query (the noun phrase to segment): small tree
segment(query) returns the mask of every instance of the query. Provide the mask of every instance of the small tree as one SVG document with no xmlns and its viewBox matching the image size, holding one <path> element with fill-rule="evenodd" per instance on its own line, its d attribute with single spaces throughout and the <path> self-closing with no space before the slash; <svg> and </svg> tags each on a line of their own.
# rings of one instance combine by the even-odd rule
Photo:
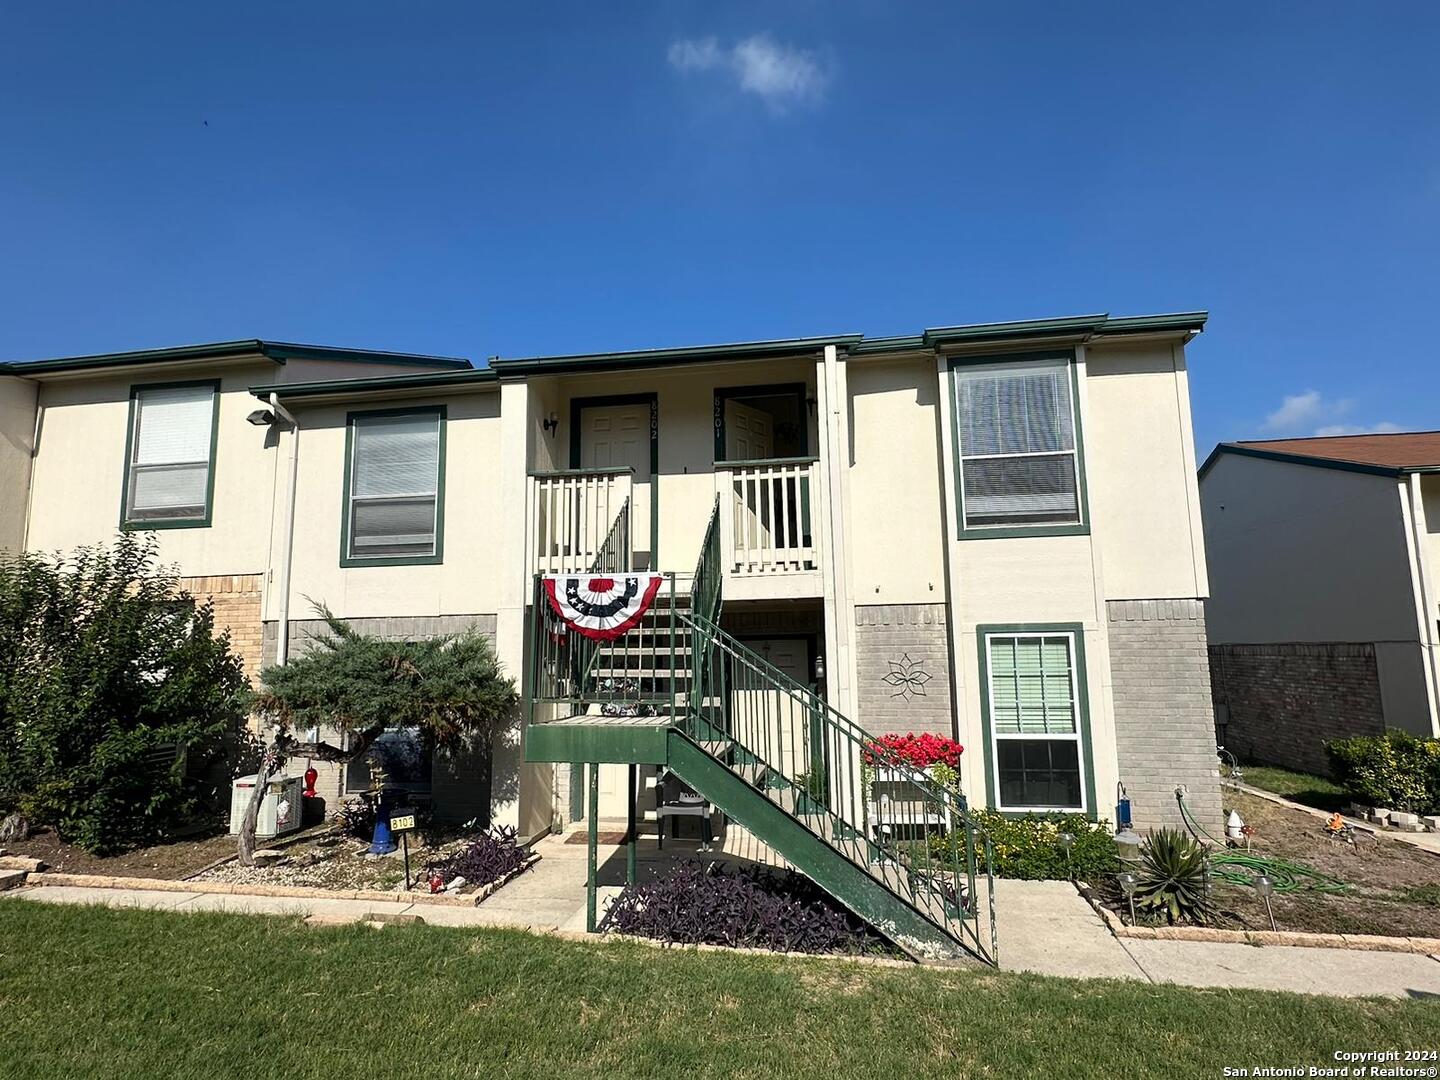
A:
<svg viewBox="0 0 1440 1080">
<path fill-rule="evenodd" d="M 216 634 L 211 604 L 198 602 L 181 588 L 173 571 L 159 567 L 153 537 L 122 534 L 112 546 L 82 548 L 68 556 L 16 554 L 0 560 L 0 812 L 14 806 L 34 822 L 53 825 L 62 838 L 97 854 L 108 854 L 160 839 L 198 807 L 202 791 L 190 780 L 244 723 L 250 685 L 225 633 Z"/>
<path fill-rule="evenodd" d="M 256 823 L 266 784 L 290 756 L 300 756 L 345 763 L 363 756 L 383 732 L 398 729 L 418 729 L 426 743 L 442 747 L 468 736 L 491 737 L 513 714 L 519 700 L 513 681 L 505 677 L 490 641 L 476 630 L 416 642 L 388 641 L 357 632 L 321 604 L 315 609 L 327 625 L 327 632 L 313 637 L 309 653 L 262 672 L 263 688 L 256 698 L 257 710 L 269 720 L 273 737 L 263 756 L 256 786 L 239 831 L 238 850 L 241 865 L 252 865 Z M 342 745 L 297 740 L 294 732 L 309 728 L 331 729 L 349 737 Z"/>
</svg>

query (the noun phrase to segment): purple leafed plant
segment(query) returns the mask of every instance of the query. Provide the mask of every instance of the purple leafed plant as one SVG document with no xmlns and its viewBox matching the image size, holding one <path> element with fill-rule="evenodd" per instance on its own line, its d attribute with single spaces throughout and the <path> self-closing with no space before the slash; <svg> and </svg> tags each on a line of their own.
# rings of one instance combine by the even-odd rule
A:
<svg viewBox="0 0 1440 1080">
<path fill-rule="evenodd" d="M 524 865 L 529 856 L 529 851 L 518 843 L 516 828 L 509 826 L 499 826 L 479 835 L 474 841 L 447 859 L 427 866 L 427 874 L 439 873 L 446 883 L 458 876 L 464 877 L 468 886 L 481 887 L 503 878 Z"/>
<path fill-rule="evenodd" d="M 717 864 L 684 863 L 655 880 L 626 887 L 610 906 L 598 928 L 682 944 L 713 944 L 807 953 L 862 953 L 890 951 L 883 941 L 806 879 L 790 871 L 779 873 L 761 867 L 748 867 L 732 873 Z"/>
</svg>

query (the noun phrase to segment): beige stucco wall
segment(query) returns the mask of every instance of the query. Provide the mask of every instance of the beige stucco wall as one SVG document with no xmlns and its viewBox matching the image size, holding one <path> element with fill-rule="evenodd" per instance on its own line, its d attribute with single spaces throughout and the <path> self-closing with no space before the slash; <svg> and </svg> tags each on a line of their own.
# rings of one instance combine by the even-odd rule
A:
<svg viewBox="0 0 1440 1080">
<path fill-rule="evenodd" d="M 1154 342 L 1145 346 L 1090 346 L 1085 350 L 1087 408 L 1083 435 L 1091 521 L 1103 550 L 1106 599 L 1203 598 L 1207 591 L 1186 373 L 1181 346 Z"/>
<path fill-rule="evenodd" d="M 937 379 L 934 361 L 914 360 L 854 362 L 847 364 L 851 417 L 851 441 L 848 466 L 849 504 L 846 522 L 852 574 L 850 594 L 855 605 L 936 603 L 944 600 L 944 552 L 941 466 L 937 440 Z"/>
<path fill-rule="evenodd" d="M 0 552 L 21 550 L 24 546 L 25 522 L 31 473 L 31 453 L 34 434 L 37 394 L 36 383 L 22 379 L 3 375 L 0 379 Z"/>
<path fill-rule="evenodd" d="M 341 617 L 425 616 L 494 613 L 500 605 L 500 569 L 494 554 L 506 519 L 501 510 L 499 490 L 500 448 L 499 394 L 471 393 L 387 401 L 370 405 L 293 408 L 300 422 L 297 508 L 290 596 L 290 619 L 311 618 L 311 601 L 323 602 Z M 341 567 L 340 562 L 345 440 L 347 412 L 443 404 L 447 407 L 443 562 L 437 565 Z M 282 566 L 287 477 L 282 476 L 277 491 L 274 567 Z M 265 619 L 278 619 L 280 582 L 266 596 Z"/>
<path fill-rule="evenodd" d="M 27 545 L 30 550 L 54 551 L 110 541 L 119 529 L 130 392 L 133 385 L 219 377 L 221 386 L 211 527 L 155 530 L 161 557 L 188 577 L 261 573 L 265 568 L 271 521 L 271 493 L 275 455 L 265 447 L 273 435 L 246 422 L 246 416 L 260 404 L 247 393 L 249 387 L 274 376 L 274 364 L 265 364 L 69 379 L 43 383 L 39 397 L 43 412 L 33 472 L 30 522 Z"/>
</svg>

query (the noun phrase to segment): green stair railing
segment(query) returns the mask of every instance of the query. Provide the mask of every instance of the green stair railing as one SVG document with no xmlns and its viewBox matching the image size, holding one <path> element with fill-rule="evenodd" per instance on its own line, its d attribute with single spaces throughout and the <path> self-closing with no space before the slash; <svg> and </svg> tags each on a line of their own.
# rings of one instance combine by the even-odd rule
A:
<svg viewBox="0 0 1440 1080">
<path fill-rule="evenodd" d="M 681 618 L 690 628 L 695 667 L 688 709 L 678 719 L 686 733 L 838 850 L 951 935 L 993 963 L 998 947 L 993 896 L 993 848 L 987 832 L 973 820 L 963 795 L 909 764 L 807 687 L 776 668 L 712 622 L 692 613 Z"/>
</svg>

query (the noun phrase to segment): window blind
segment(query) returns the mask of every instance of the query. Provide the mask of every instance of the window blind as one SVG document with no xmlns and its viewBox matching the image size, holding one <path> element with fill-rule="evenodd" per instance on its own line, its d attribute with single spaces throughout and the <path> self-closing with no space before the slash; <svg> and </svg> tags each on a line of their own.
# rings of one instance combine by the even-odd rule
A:
<svg viewBox="0 0 1440 1080">
<path fill-rule="evenodd" d="M 991 637 L 989 647 L 992 700 L 992 725 L 996 734 L 1076 734 L 1077 728 L 1069 638 L 1061 636 L 1049 637 Z"/>
<path fill-rule="evenodd" d="M 439 477 L 439 413 L 433 412 L 395 416 L 357 417 L 353 419 L 350 506 L 350 556 L 361 559 L 434 554 Z"/>
<path fill-rule="evenodd" d="M 1070 523 L 1079 521 L 1078 481 L 1070 368 L 1068 361 L 964 367 L 955 372 L 961 460 L 963 509 L 966 527 Z"/>
<path fill-rule="evenodd" d="M 215 389 L 209 385 L 144 389 L 136 392 L 127 489 L 127 521 L 178 520 L 204 517 L 207 510 Z"/>
</svg>

